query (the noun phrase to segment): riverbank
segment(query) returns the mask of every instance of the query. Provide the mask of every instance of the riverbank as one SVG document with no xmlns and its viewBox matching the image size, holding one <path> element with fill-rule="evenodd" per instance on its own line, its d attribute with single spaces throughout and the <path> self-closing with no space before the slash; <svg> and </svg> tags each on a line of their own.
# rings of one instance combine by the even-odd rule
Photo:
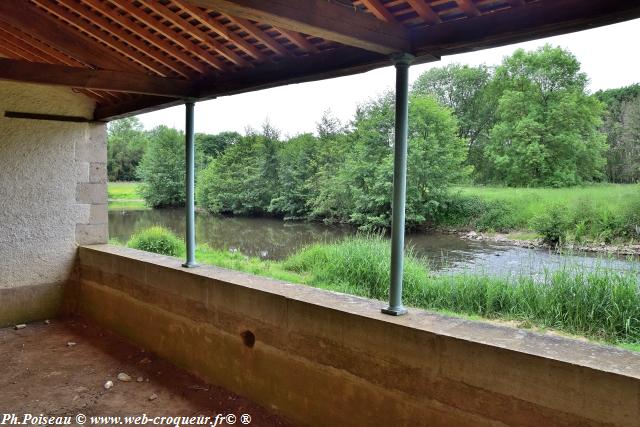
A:
<svg viewBox="0 0 640 427">
<path fill-rule="evenodd" d="M 498 277 L 481 274 L 460 273 L 441 275 L 432 273 L 424 260 L 409 251 L 405 259 L 404 298 L 407 305 L 455 315 L 504 322 L 541 331 L 552 330 L 640 351 L 640 294 L 638 290 L 638 272 L 620 272 L 601 268 L 588 271 L 571 264 L 537 278 L 529 275 Z M 281 261 L 271 261 L 247 256 L 237 251 L 217 250 L 201 244 L 197 249 L 198 262 L 282 280 L 365 297 L 383 301 L 387 298 L 390 267 L 390 248 L 387 241 L 379 237 L 357 238 L 350 237 L 335 243 L 310 245 Z M 156 230 L 144 238 L 144 231 L 127 245 L 141 249 L 156 251 L 160 248 L 169 248 L 171 255 L 183 256 L 184 247 L 180 239 L 168 233 L 166 238 Z"/>
<path fill-rule="evenodd" d="M 566 251 L 640 256 L 640 185 L 601 184 L 589 186 L 557 189 L 549 188 L 459 187 L 451 190 L 450 196 L 440 215 L 430 224 L 435 230 L 454 233 L 467 240 L 486 241 L 526 248 L 551 249 L 559 248 Z M 149 209 L 140 195 L 135 182 L 109 182 L 109 209 L 113 211 L 123 211 Z"/>
<path fill-rule="evenodd" d="M 485 233 L 473 231 L 465 232 L 450 230 L 448 231 L 456 234 L 463 240 L 493 242 L 531 249 L 542 249 L 553 250 L 561 252 L 578 253 L 592 253 L 609 254 L 621 256 L 640 256 L 640 244 L 630 243 L 607 244 L 603 242 L 597 243 L 588 243 L 578 244 L 574 242 L 566 242 L 559 245 L 551 245 L 545 242 L 543 238 L 530 232 L 498 233 Z"/>
</svg>

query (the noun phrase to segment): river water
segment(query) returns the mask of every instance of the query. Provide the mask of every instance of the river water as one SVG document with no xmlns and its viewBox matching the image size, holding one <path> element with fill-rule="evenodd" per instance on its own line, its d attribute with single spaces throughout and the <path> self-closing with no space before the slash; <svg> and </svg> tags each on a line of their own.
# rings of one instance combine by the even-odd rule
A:
<svg viewBox="0 0 640 427">
<path fill-rule="evenodd" d="M 522 274 L 540 276 L 549 271 L 569 265 L 585 269 L 605 268 L 633 272 L 640 277 L 640 259 L 636 257 L 619 257 L 582 253 L 561 255 L 547 250 L 521 248 L 502 243 L 463 240 L 456 235 L 433 232 L 407 235 L 406 242 L 420 256 L 426 259 L 431 269 L 443 273 L 467 272 L 497 275 L 511 275 Z M 239 251 L 247 255 L 273 260 L 283 259 L 306 245 L 316 242 L 333 242 L 355 234 L 357 230 L 348 226 L 330 226 L 318 223 L 290 222 L 266 218 L 227 218 L 198 213 L 196 217 L 196 239 L 198 243 L 206 243 L 213 248 Z M 165 226 L 180 236 L 184 235 L 184 211 L 174 209 L 109 212 L 109 236 L 125 243 L 134 232 L 156 225 Z"/>
</svg>

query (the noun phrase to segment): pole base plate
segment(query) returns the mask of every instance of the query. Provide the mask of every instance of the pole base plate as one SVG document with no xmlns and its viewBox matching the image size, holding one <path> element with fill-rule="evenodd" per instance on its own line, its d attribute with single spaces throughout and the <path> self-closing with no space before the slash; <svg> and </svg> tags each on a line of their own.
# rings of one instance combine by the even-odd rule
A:
<svg viewBox="0 0 640 427">
<path fill-rule="evenodd" d="M 408 312 L 406 308 L 401 306 L 402 307 L 390 307 L 381 309 L 381 313 L 394 316 L 399 316 L 407 314 Z"/>
<path fill-rule="evenodd" d="M 186 262 L 182 264 L 182 267 L 188 268 L 192 268 L 199 267 L 199 264 L 198 264 L 194 262 Z"/>
</svg>

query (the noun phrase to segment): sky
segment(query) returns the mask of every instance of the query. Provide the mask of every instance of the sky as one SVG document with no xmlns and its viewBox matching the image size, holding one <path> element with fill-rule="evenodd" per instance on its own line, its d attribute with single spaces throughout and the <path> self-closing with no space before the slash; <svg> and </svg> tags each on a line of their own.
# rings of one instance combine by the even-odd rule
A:
<svg viewBox="0 0 640 427">
<path fill-rule="evenodd" d="M 328 111 L 345 122 L 352 118 L 358 105 L 363 103 L 394 86 L 394 69 L 390 66 L 361 74 L 319 81 L 292 85 L 214 99 L 196 104 L 195 131 L 206 133 L 233 131 L 244 133 L 247 127 L 259 128 L 267 120 L 285 136 L 314 131 L 323 112 Z M 593 91 L 624 86 L 640 82 L 640 57 L 633 53 L 638 48 L 629 45 L 640 43 L 640 19 L 604 27 L 491 49 L 444 57 L 440 61 L 411 67 L 410 78 L 412 82 L 422 73 L 430 68 L 455 63 L 474 65 L 484 64 L 496 65 L 518 48 L 533 50 L 547 43 L 569 49 L 578 59 L 591 81 L 589 89 Z M 147 130 L 161 124 L 184 130 L 184 106 L 178 106 L 138 116 Z"/>
</svg>

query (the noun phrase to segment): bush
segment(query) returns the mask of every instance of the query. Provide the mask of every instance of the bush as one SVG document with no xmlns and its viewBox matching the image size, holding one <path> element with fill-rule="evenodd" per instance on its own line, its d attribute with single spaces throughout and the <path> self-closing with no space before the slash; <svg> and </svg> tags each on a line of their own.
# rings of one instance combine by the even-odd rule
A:
<svg viewBox="0 0 640 427">
<path fill-rule="evenodd" d="M 183 253 L 184 247 L 184 242 L 169 230 L 160 226 L 154 226 L 147 229 L 140 231 L 133 235 L 127 243 L 128 247 L 169 256 L 179 256 Z"/>
<path fill-rule="evenodd" d="M 571 220 L 569 210 L 563 205 L 556 204 L 550 206 L 547 210 L 532 219 L 532 228 L 543 236 L 543 241 L 547 244 L 554 246 L 558 246 L 565 241 L 568 230 L 572 227 L 573 221 Z"/>
</svg>

